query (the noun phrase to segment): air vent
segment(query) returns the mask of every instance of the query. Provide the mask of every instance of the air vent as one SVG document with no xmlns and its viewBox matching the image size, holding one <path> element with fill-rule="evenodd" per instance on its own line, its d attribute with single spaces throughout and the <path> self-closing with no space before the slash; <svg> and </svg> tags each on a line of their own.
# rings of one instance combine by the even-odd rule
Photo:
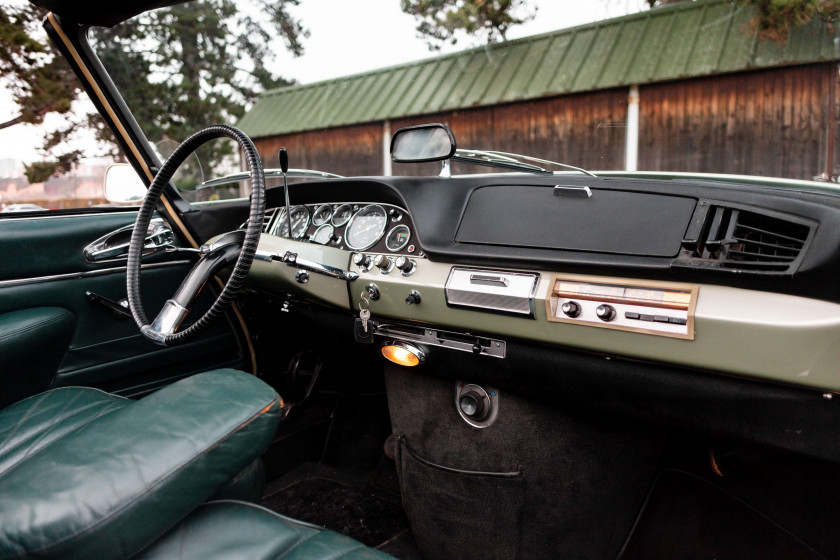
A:
<svg viewBox="0 0 840 560">
<path fill-rule="evenodd" d="M 750 212 L 740 211 L 733 211 L 734 227 L 731 236 L 726 240 L 727 245 L 723 250 L 723 266 L 727 268 L 736 268 L 746 270 L 788 271 L 800 255 L 809 236 L 810 228 L 805 225 Z"/>
<path fill-rule="evenodd" d="M 269 227 L 277 211 L 276 207 L 275 209 L 267 209 L 264 214 L 262 229 L 262 232 L 266 233 L 269 229 Z M 240 229 L 246 229 L 248 225 L 248 219 L 240 226 Z"/>
<path fill-rule="evenodd" d="M 702 227 L 696 239 L 687 239 L 683 241 L 684 252 L 675 264 L 699 267 L 721 268 L 741 272 L 772 273 L 792 273 L 798 264 L 810 235 L 811 227 L 792 218 L 786 219 L 746 210 L 716 205 L 711 205 L 702 222 Z"/>
</svg>

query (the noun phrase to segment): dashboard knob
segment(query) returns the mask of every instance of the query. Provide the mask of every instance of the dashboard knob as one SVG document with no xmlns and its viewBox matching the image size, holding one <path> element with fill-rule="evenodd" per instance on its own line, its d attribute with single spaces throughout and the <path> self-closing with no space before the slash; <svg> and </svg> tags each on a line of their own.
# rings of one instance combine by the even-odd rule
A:
<svg viewBox="0 0 840 560">
<path fill-rule="evenodd" d="M 596 314 L 602 321 L 609 322 L 615 319 L 616 315 L 616 311 L 615 308 L 609 305 L 604 304 L 599 306 L 596 310 Z"/>
<path fill-rule="evenodd" d="M 485 404 L 485 397 L 475 391 L 468 391 L 460 396 L 458 404 L 461 411 L 464 415 L 472 420 L 479 422 L 485 419 L 489 412 L 489 408 Z"/>
<path fill-rule="evenodd" d="M 416 304 L 420 305 L 421 301 L 421 294 L 416 290 L 411 290 L 408 296 L 404 302 L 409 305 Z"/>
<path fill-rule="evenodd" d="M 363 253 L 358 253 L 353 256 L 353 263 L 361 268 L 369 268 L 371 264 L 371 258 L 367 255 Z"/>
<path fill-rule="evenodd" d="M 408 258 L 404 256 L 400 256 L 395 260 L 395 264 L 396 268 L 403 272 L 407 272 L 411 271 L 414 266 L 413 262 Z"/>
<path fill-rule="evenodd" d="M 386 271 L 390 269 L 392 264 L 391 260 L 387 256 L 383 255 L 377 255 L 373 260 L 373 265 L 382 271 Z"/>
<path fill-rule="evenodd" d="M 573 318 L 578 317 L 581 313 L 581 306 L 577 302 L 573 301 L 567 301 L 562 304 L 561 309 L 563 313 L 569 317 Z"/>
</svg>

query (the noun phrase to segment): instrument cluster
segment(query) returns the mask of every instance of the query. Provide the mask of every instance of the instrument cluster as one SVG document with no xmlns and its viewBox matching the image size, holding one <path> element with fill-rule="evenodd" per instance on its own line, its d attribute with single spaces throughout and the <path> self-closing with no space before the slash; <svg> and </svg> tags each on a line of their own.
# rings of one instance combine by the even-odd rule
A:
<svg viewBox="0 0 840 560">
<path fill-rule="evenodd" d="M 413 236 L 413 225 L 407 212 L 401 208 L 389 204 L 371 203 L 323 203 L 292 206 L 288 217 L 286 207 L 275 208 L 265 231 L 272 235 L 331 246 L 354 251 L 369 251 L 381 253 L 418 254 L 420 251 Z"/>
</svg>

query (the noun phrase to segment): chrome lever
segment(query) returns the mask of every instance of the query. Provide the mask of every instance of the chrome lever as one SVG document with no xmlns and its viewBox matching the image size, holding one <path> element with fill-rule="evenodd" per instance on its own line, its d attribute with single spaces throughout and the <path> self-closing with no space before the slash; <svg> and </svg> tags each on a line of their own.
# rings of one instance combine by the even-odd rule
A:
<svg viewBox="0 0 840 560">
<path fill-rule="evenodd" d="M 96 240 L 84 248 L 83 253 L 86 261 L 94 263 L 127 258 L 129 246 L 133 225 L 129 225 L 114 231 Z M 175 249 L 175 236 L 169 225 L 161 218 L 155 218 L 150 221 L 143 249 L 143 256 Z"/>
<path fill-rule="evenodd" d="M 258 249 L 255 254 L 255 259 L 268 262 L 277 261 L 284 262 L 288 265 L 297 268 L 324 275 L 349 282 L 358 279 L 359 275 L 354 272 L 315 262 L 304 258 L 300 258 L 297 254 L 289 251 L 282 255 Z"/>
</svg>

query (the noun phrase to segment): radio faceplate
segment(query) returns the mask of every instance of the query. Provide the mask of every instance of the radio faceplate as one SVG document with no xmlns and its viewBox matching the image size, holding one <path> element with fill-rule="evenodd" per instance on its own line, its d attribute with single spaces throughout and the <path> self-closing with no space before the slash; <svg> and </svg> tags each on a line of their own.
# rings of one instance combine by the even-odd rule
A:
<svg viewBox="0 0 840 560">
<path fill-rule="evenodd" d="M 690 340 L 694 340 L 694 311 L 696 304 L 698 289 L 696 285 L 631 280 L 625 281 L 612 278 L 588 277 L 574 275 L 553 275 L 546 304 L 547 317 L 549 321 L 644 333 Z"/>
</svg>

